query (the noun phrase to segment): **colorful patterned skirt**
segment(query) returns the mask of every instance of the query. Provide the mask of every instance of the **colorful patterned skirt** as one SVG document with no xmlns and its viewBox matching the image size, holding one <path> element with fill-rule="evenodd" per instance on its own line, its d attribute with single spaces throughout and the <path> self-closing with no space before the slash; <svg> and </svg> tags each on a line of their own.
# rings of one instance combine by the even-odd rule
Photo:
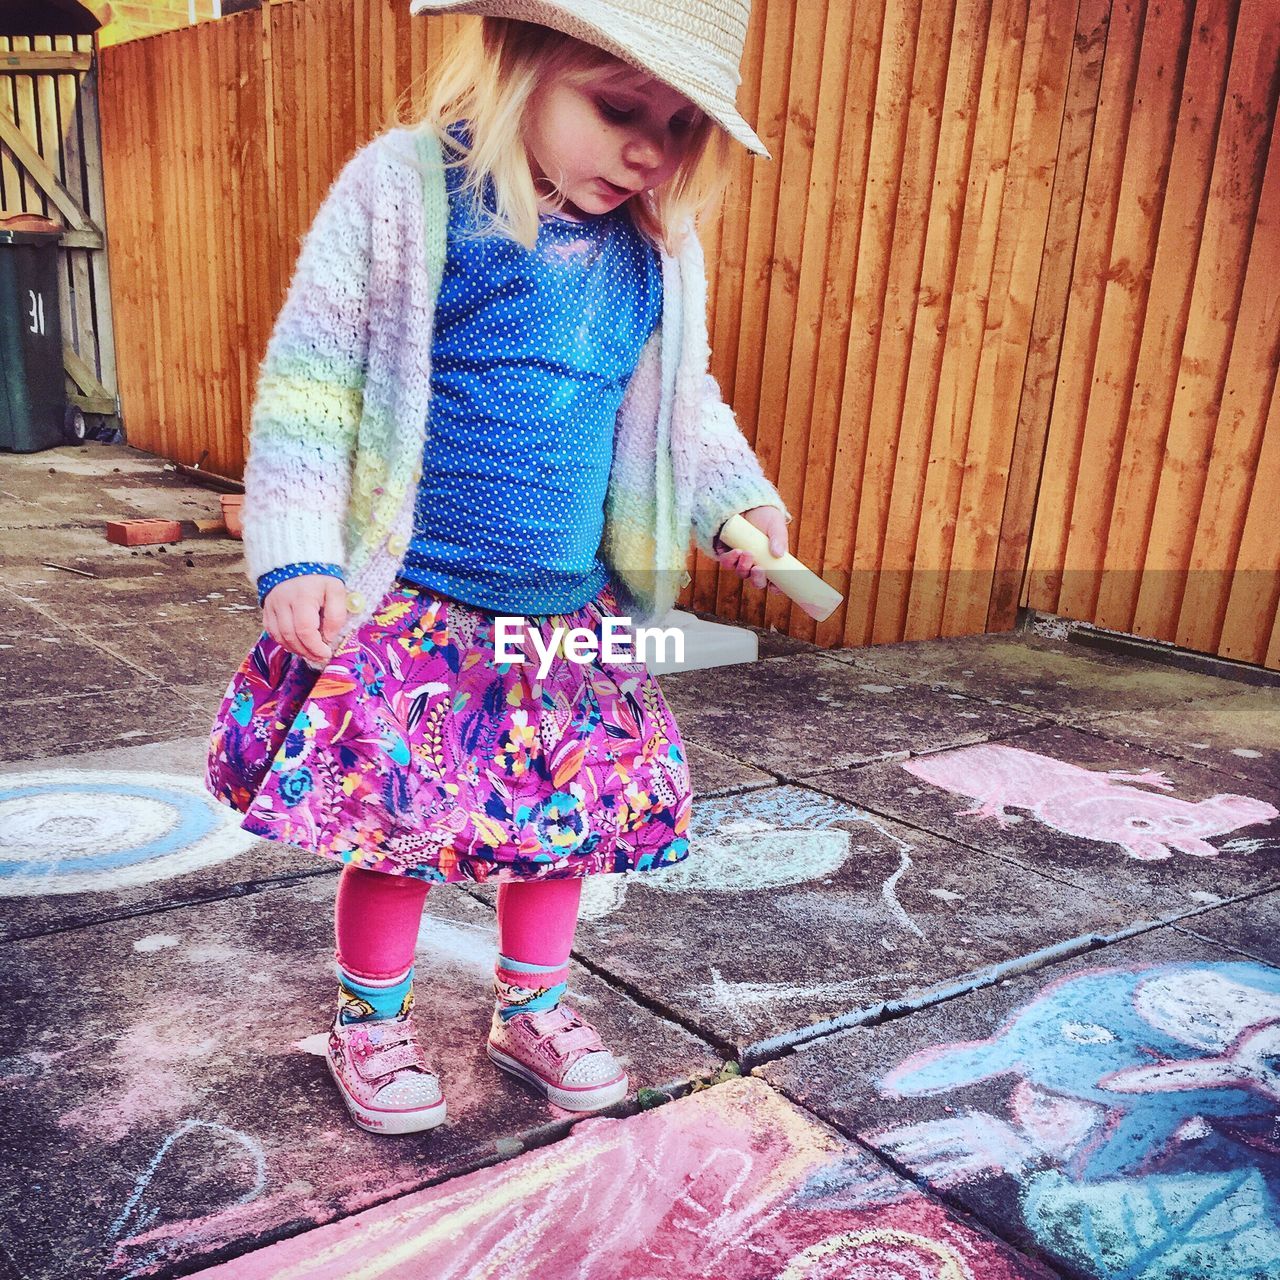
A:
<svg viewBox="0 0 1280 1280">
<path fill-rule="evenodd" d="M 527 880 L 659 868 L 687 857 L 691 789 L 683 742 L 655 679 L 641 663 L 618 664 L 603 659 L 602 620 L 619 615 L 611 584 L 574 613 L 526 618 L 549 649 L 555 625 L 594 633 L 597 657 L 579 662 L 557 654 L 543 679 L 531 642 L 528 662 L 495 662 L 495 614 L 400 580 L 367 623 L 347 638 L 320 672 L 263 634 L 231 680 L 212 729 L 206 784 L 215 797 L 244 814 L 243 828 L 259 836 L 294 844 L 343 863 L 433 881 Z"/>
</svg>

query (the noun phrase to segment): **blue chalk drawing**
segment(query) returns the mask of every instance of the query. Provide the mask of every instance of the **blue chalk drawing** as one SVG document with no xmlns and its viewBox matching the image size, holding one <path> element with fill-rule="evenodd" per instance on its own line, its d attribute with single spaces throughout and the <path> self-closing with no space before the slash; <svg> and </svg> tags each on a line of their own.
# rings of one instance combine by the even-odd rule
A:
<svg viewBox="0 0 1280 1280">
<path fill-rule="evenodd" d="M 212 800 L 197 778 L 144 772 L 51 770 L 13 773 L 0 778 L 0 896 L 23 896 L 113 889 L 166 878 L 230 858 L 251 846 L 255 838 L 238 829 L 235 819 Z"/>
<path fill-rule="evenodd" d="M 1044 1249 L 1099 1280 L 1275 1280 L 1280 1268 L 1280 971 L 1257 963 L 1173 963 L 1142 970 L 1098 969 L 1076 972 L 1041 991 L 987 1040 L 933 1047 L 902 1061 L 880 1083 L 889 1097 L 945 1096 L 979 1083 L 1010 1077 L 1009 1118 L 976 1110 L 890 1129 L 876 1137 L 880 1144 L 942 1185 L 955 1186 L 1000 1172 L 1020 1183 L 1023 1224 Z"/>
<path fill-rule="evenodd" d="M 1076 1184 L 1053 1170 L 1034 1177 L 1023 1196 L 1022 1213 L 1037 1237 L 1059 1257 L 1104 1280 L 1162 1280 L 1166 1277 L 1197 1277 L 1203 1280 L 1261 1280 L 1277 1275 L 1280 1246 L 1276 1201 L 1258 1170 L 1246 1168 L 1233 1173 L 1154 1175 L 1130 1181 L 1122 1179 L 1087 1185 Z"/>
<path fill-rule="evenodd" d="M 662 892 L 751 892 L 822 880 L 837 873 L 857 848 L 853 836 L 868 827 L 898 855 L 898 865 L 882 884 L 881 897 L 897 927 L 922 939 L 924 934 L 897 899 L 897 883 L 913 866 L 910 854 L 915 848 L 885 826 L 882 820 L 848 803 L 795 786 L 783 786 L 699 800 L 693 811 L 689 836 L 697 855 L 641 880 L 645 888 Z M 601 918 L 622 907 L 632 874 L 588 878 L 583 889 L 579 918 L 588 920 Z"/>
</svg>

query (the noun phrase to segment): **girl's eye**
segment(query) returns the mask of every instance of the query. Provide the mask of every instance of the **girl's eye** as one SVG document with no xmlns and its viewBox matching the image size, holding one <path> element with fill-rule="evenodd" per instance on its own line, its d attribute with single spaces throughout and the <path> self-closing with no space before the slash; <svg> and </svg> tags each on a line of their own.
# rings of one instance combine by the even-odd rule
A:
<svg viewBox="0 0 1280 1280">
<path fill-rule="evenodd" d="M 597 102 L 598 108 L 605 118 L 615 122 L 624 122 L 630 120 L 634 114 L 634 108 L 622 108 L 600 98 Z"/>
</svg>

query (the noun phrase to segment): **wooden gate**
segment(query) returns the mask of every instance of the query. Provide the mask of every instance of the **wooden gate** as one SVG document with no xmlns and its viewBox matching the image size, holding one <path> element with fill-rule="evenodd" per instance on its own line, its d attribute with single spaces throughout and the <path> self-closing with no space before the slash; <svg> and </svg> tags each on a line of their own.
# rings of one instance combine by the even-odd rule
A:
<svg viewBox="0 0 1280 1280">
<path fill-rule="evenodd" d="M 59 299 L 66 371 L 74 388 L 68 398 L 86 414 L 117 415 L 116 368 L 106 256 L 102 162 L 97 100 L 97 76 L 92 35 L 78 36 L 0 36 L 0 217 L 26 212 L 50 218 L 63 225 Z"/>
</svg>

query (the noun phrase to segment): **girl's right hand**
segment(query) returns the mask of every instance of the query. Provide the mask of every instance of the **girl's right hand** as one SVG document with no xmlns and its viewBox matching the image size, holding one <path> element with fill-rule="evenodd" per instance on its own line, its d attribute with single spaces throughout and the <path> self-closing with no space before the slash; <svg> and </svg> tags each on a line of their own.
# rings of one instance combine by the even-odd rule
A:
<svg viewBox="0 0 1280 1280">
<path fill-rule="evenodd" d="M 269 591 L 263 606 L 263 628 L 289 652 L 322 666 L 332 656 L 332 645 L 347 619 L 345 584 L 335 576 L 307 574 L 282 581 Z"/>
</svg>

